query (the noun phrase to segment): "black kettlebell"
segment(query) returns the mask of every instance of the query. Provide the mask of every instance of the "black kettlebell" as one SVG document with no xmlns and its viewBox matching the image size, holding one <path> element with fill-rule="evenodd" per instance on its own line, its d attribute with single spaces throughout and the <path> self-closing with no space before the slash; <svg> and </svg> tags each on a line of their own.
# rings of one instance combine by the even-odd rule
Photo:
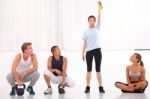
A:
<svg viewBox="0 0 150 99">
<path fill-rule="evenodd" d="M 25 85 L 25 84 L 21 85 L 16 85 L 16 92 L 18 96 L 20 96 L 24 95 L 24 91 L 26 86 Z"/>
<path fill-rule="evenodd" d="M 60 94 L 64 94 L 65 93 L 64 86 L 61 85 L 61 83 L 58 87 L 58 90 Z"/>
</svg>

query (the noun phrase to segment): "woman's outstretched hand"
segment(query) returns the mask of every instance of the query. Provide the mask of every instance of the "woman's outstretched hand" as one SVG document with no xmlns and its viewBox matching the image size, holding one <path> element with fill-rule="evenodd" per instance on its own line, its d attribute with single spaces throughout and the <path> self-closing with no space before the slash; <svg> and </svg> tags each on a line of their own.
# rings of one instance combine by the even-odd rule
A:
<svg viewBox="0 0 150 99">
<path fill-rule="evenodd" d="M 103 7 L 101 1 L 98 1 L 98 5 L 99 9 L 103 9 Z"/>
</svg>

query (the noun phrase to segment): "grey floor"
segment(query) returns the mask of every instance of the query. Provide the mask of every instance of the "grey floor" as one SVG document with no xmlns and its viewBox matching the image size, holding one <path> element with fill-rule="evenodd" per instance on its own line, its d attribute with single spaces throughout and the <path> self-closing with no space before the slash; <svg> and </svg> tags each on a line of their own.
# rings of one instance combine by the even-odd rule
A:
<svg viewBox="0 0 150 99">
<path fill-rule="evenodd" d="M 43 78 L 43 73 L 46 68 L 46 65 L 47 59 L 50 54 L 51 53 L 46 51 L 44 52 L 36 51 L 37 56 L 39 65 L 39 71 L 41 75 L 40 79 L 34 87 L 36 94 L 37 95 L 31 96 L 26 92 L 24 96 L 20 97 L 16 96 L 9 96 L 9 93 L 11 88 L 9 84 L 8 84 L 6 80 L 6 76 L 10 71 L 13 58 L 17 52 L 0 52 L 0 97 L 6 99 L 150 99 L 150 90 L 149 85 L 144 94 L 135 94 L 123 93 L 118 89 L 114 87 L 114 85 L 115 81 L 119 81 L 126 82 L 125 69 L 127 65 L 131 64 L 129 60 L 130 56 L 130 55 L 136 51 L 131 50 L 127 50 L 123 51 L 119 50 L 121 51 L 103 51 L 102 72 L 103 80 L 103 84 L 106 91 L 106 93 L 101 95 L 98 91 L 98 86 L 97 81 L 95 76 L 95 72 L 94 63 L 93 66 L 93 70 L 91 84 L 91 90 L 90 94 L 86 94 L 84 93 L 85 85 L 86 63 L 81 60 L 81 52 L 78 51 L 74 52 L 62 52 L 62 54 L 68 58 L 68 67 L 67 74 L 75 81 L 76 85 L 75 87 L 71 88 L 66 88 L 66 94 L 62 95 L 58 94 L 57 85 L 52 85 L 53 90 L 53 94 L 49 95 L 44 95 L 43 92 L 46 88 L 46 85 Z M 150 80 L 150 60 L 149 62 L 150 56 L 150 51 L 137 51 L 142 54 L 144 63 L 145 63 L 146 73 L 146 78 L 149 82 Z M 28 83 L 25 84 L 28 85 Z"/>
</svg>

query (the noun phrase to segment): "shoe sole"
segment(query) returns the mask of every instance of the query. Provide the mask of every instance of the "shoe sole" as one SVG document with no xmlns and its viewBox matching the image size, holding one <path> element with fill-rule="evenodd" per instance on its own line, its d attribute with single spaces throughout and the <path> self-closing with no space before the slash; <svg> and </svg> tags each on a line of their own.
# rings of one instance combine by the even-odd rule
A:
<svg viewBox="0 0 150 99">
<path fill-rule="evenodd" d="M 102 93 L 106 93 L 104 92 L 99 92 Z"/>
<path fill-rule="evenodd" d="M 59 91 L 59 94 L 65 94 L 65 92 L 61 93 Z"/>
<path fill-rule="evenodd" d="M 47 93 L 45 92 L 43 93 L 47 95 L 48 94 L 53 94 L 51 93 Z"/>
</svg>

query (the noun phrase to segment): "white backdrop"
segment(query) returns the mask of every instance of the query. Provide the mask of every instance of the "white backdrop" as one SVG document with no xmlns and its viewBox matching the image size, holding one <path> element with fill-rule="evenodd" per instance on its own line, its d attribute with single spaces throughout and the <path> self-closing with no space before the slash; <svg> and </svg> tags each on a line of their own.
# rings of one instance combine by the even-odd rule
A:
<svg viewBox="0 0 150 99">
<path fill-rule="evenodd" d="M 82 48 L 82 42 L 81 38 L 83 31 L 88 27 L 87 18 L 90 14 L 97 15 L 97 0 L 79 0 L 81 1 L 75 0 L 0 0 L 0 51 L 6 50 L 7 51 L 20 49 L 20 45 L 25 41 L 31 41 L 35 49 L 40 50 L 44 50 L 49 49 L 51 45 L 57 44 L 61 46 L 65 50 L 78 50 Z M 150 42 L 150 27 L 149 29 L 150 23 L 150 0 L 102 0 L 104 8 L 102 12 L 102 27 L 101 27 L 103 46 L 104 49 L 146 49 L 150 48 L 149 46 Z"/>
<path fill-rule="evenodd" d="M 0 20 L 0 40 L 1 50 L 14 50 L 19 49 L 21 44 L 25 41 L 29 41 L 33 42 L 35 49 L 43 49 L 48 48 L 51 44 L 56 43 L 58 42 L 57 38 L 58 30 L 58 7 L 57 3 L 58 4 L 57 0 L 0 0 L 0 9 L 1 13 Z"/>
</svg>

